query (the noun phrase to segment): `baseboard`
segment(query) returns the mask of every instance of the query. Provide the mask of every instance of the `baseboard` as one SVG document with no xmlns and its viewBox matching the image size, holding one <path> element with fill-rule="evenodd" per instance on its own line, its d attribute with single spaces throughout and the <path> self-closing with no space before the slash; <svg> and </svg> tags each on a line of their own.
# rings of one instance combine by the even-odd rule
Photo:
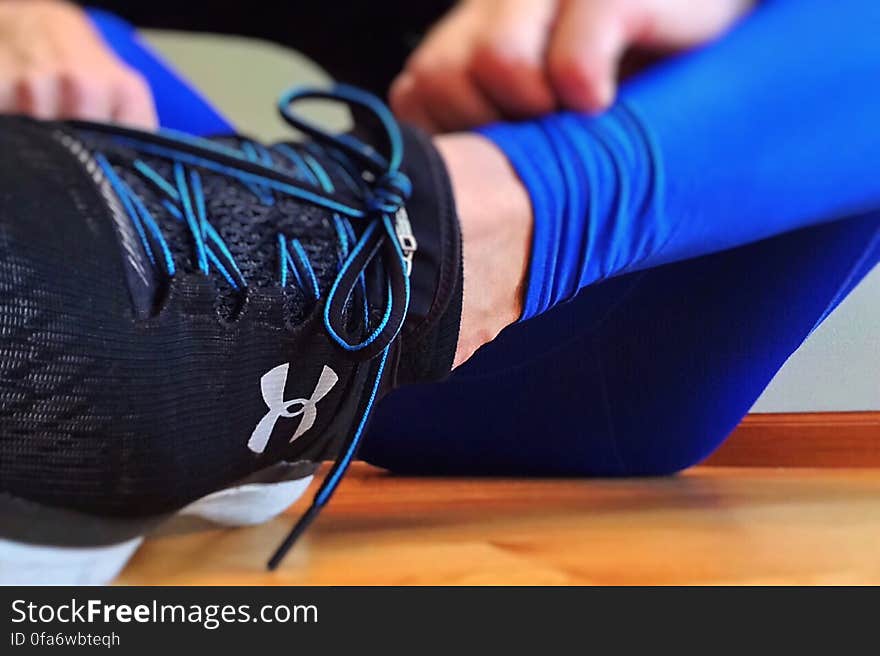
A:
<svg viewBox="0 0 880 656">
<path fill-rule="evenodd" d="M 704 464 L 718 466 L 785 467 L 880 467 L 880 411 L 874 412 L 841 412 L 756 414 L 748 415 L 719 449 Z"/>
</svg>

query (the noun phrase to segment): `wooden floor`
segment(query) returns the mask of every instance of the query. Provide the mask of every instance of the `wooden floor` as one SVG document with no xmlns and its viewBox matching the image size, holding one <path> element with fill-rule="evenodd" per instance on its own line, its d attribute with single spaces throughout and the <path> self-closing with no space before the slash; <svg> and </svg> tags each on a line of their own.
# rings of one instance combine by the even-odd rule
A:
<svg viewBox="0 0 880 656">
<path fill-rule="evenodd" d="M 265 572 L 263 564 L 303 507 L 304 500 L 274 522 L 252 529 L 173 531 L 148 539 L 118 581 L 125 584 L 674 584 L 793 584 L 880 584 L 880 469 L 794 469 L 699 467 L 675 478 L 619 481 L 419 479 L 398 477 L 358 464 L 345 480 L 330 506 L 276 573 Z"/>
</svg>

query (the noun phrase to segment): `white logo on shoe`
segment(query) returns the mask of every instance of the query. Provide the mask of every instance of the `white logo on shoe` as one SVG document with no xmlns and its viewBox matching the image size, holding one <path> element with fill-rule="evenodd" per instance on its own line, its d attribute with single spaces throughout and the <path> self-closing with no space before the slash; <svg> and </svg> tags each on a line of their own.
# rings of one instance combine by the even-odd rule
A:
<svg viewBox="0 0 880 656">
<path fill-rule="evenodd" d="M 317 403 L 326 396 L 338 381 L 338 376 L 331 368 L 325 365 L 314 390 L 310 398 L 299 398 L 285 401 L 283 397 L 287 381 L 289 364 L 285 363 L 274 368 L 262 376 L 261 381 L 262 396 L 269 410 L 256 426 L 248 442 L 248 448 L 255 453 L 262 453 L 265 449 L 276 423 L 279 418 L 291 418 L 302 415 L 301 421 L 289 442 L 295 441 L 312 427 L 317 417 Z M 289 411 L 293 406 L 299 406 L 295 412 Z"/>
</svg>

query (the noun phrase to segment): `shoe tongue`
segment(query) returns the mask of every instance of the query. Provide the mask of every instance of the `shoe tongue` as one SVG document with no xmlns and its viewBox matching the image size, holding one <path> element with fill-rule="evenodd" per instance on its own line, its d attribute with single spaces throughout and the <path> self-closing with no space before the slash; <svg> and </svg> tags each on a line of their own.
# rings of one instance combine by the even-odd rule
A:
<svg viewBox="0 0 880 656">
<path fill-rule="evenodd" d="M 444 163 L 428 136 L 413 128 L 402 126 L 405 149 L 403 171 L 411 178 L 413 191 L 406 205 L 406 216 L 415 239 L 416 249 L 413 255 L 410 279 L 410 307 L 401 337 L 402 348 L 398 374 L 399 384 L 440 380 L 450 373 L 458 340 L 462 297 L 462 257 L 460 229 L 450 182 Z"/>
</svg>

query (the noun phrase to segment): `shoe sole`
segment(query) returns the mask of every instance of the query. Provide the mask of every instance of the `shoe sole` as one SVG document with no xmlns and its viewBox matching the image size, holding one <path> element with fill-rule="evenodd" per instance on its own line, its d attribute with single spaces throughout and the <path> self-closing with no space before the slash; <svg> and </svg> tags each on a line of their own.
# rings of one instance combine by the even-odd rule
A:
<svg viewBox="0 0 880 656">
<path fill-rule="evenodd" d="M 228 488 L 209 494 L 175 513 L 143 519 L 101 518 L 44 506 L 9 496 L 0 496 L 0 585 L 104 585 L 116 578 L 139 547 L 145 536 L 160 526 L 169 526 L 169 521 L 188 518 L 228 527 L 251 526 L 266 522 L 281 514 L 303 494 L 312 480 L 311 467 L 298 463 L 283 463 L 257 473 Z"/>
</svg>

